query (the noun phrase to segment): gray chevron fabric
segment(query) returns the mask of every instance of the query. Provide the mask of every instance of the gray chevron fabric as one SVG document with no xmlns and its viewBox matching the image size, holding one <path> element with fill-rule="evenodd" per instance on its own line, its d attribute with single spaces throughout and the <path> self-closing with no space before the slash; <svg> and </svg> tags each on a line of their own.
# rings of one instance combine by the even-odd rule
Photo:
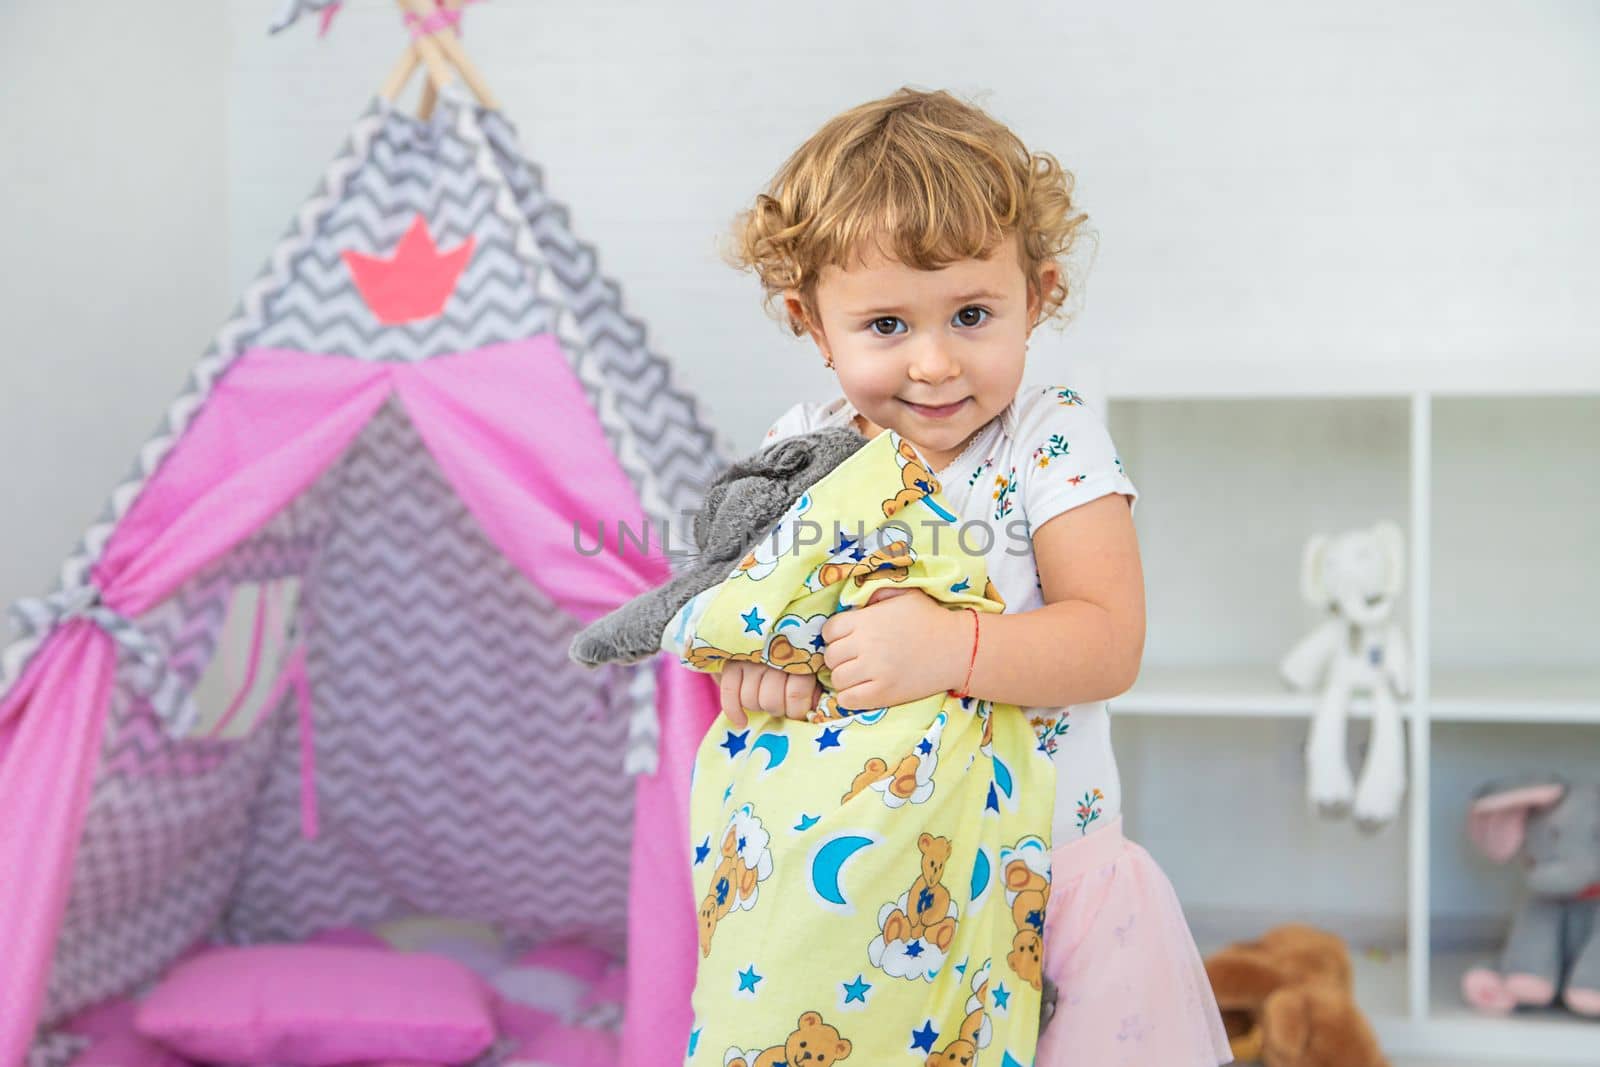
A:
<svg viewBox="0 0 1600 1067">
<path fill-rule="evenodd" d="M 578 626 L 501 558 L 448 487 L 398 408 L 391 404 L 374 420 L 337 468 L 330 472 L 331 527 L 305 580 L 313 595 L 308 665 L 315 701 L 320 836 L 311 841 L 301 836 L 298 744 L 283 742 L 254 819 L 253 839 L 225 921 L 229 939 L 244 942 L 304 937 L 321 926 L 366 923 L 407 913 L 448 914 L 492 920 L 523 943 L 574 931 L 619 952 L 624 933 L 632 790 L 621 764 L 626 721 L 611 711 L 606 687 L 621 675 L 570 670 L 562 661 Z M 292 743 L 295 723 L 286 715 L 279 725 Z"/>
<path fill-rule="evenodd" d="M 228 604 L 242 585 L 292 576 L 302 581 L 294 632 L 304 637 L 316 760 L 317 837 L 302 833 L 300 715 L 291 691 L 239 740 L 171 738 L 126 670 L 119 674 L 31 1067 L 59 1067 L 80 1044 L 58 1029 L 71 1014 L 104 998 L 147 990 L 186 948 L 206 938 L 241 944 L 303 937 L 322 928 L 428 913 L 494 921 L 518 948 L 560 934 L 620 953 L 624 947 L 633 793 L 628 767 L 645 766 L 653 713 L 641 667 L 578 668 L 564 651 L 579 626 L 497 552 L 447 483 L 398 404 L 388 404 L 316 484 L 266 526 L 134 623 L 188 690 L 213 661 Z M 62 569 L 58 589 L 80 585 L 119 522 L 237 355 L 252 347 L 277 347 L 365 360 L 423 360 L 541 333 L 556 334 L 651 522 L 680 524 L 731 452 L 623 307 L 619 287 L 600 272 L 596 250 L 578 239 L 506 120 L 447 93 L 427 124 L 375 101 L 291 225 L 97 522 Z M 420 213 L 440 249 L 472 239 L 473 255 L 441 314 L 428 320 L 383 326 L 353 285 L 342 252 L 387 256 Z M 43 635 L 33 635 L 0 658 L 12 676 Z"/>
</svg>

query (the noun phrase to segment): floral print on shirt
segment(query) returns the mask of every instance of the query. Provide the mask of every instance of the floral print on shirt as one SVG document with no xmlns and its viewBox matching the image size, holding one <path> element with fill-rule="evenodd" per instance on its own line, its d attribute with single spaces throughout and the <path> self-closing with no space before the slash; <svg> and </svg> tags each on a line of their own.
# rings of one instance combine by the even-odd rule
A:
<svg viewBox="0 0 1600 1067">
<path fill-rule="evenodd" d="M 1066 736 L 1070 727 L 1070 712 L 1064 711 L 1055 716 L 1030 716 L 1030 722 L 1039 740 L 1038 747 L 1039 751 L 1052 755 L 1056 753 L 1060 739 Z"/>
<path fill-rule="evenodd" d="M 1070 445 L 1062 434 L 1052 434 L 1047 442 L 1034 450 L 1033 455 L 1038 467 L 1042 469 L 1048 466 L 1052 459 L 1069 454 Z"/>
<path fill-rule="evenodd" d="M 1014 466 L 1004 476 L 996 476 L 993 497 L 996 503 L 994 517 L 997 521 L 1010 514 L 1013 509 L 1012 495 L 1019 489 Z"/>
<path fill-rule="evenodd" d="M 1089 825 L 1100 818 L 1101 810 L 1099 803 L 1104 800 L 1104 795 L 1099 788 L 1095 788 L 1091 791 L 1086 793 L 1082 801 L 1078 803 L 1077 813 L 1078 827 L 1081 833 L 1086 833 Z"/>
</svg>

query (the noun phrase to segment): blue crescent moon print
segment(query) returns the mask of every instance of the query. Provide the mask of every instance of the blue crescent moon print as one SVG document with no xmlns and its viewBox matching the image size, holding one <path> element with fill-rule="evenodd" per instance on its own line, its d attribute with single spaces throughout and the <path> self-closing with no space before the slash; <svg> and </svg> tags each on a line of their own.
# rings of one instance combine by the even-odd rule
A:
<svg viewBox="0 0 1600 1067">
<path fill-rule="evenodd" d="M 996 784 L 1000 791 L 1009 799 L 1014 797 L 1014 783 L 1008 766 L 999 757 L 993 757 L 993 763 L 994 775 Z"/>
<path fill-rule="evenodd" d="M 855 909 L 844 897 L 839 882 L 844 864 L 860 850 L 879 843 L 879 838 L 859 833 L 848 833 L 835 836 L 821 843 L 813 852 L 809 863 L 813 892 L 823 906 L 837 912 L 853 914 Z"/>
<path fill-rule="evenodd" d="M 789 748 L 789 738 L 781 734 L 770 733 L 761 735 L 751 746 L 752 750 L 761 750 L 767 752 L 767 772 L 774 770 L 784 762 L 788 754 Z"/>
<path fill-rule="evenodd" d="M 985 895 L 991 881 L 992 867 L 988 855 L 980 848 L 976 853 L 971 884 L 971 900 L 974 905 Z"/>
</svg>

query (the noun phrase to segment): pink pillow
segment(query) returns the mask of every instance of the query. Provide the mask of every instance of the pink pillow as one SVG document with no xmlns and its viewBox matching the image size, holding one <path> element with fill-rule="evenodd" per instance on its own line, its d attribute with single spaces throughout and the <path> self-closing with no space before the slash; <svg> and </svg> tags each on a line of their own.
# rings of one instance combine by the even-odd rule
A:
<svg viewBox="0 0 1600 1067">
<path fill-rule="evenodd" d="M 136 1002 L 128 997 L 102 1003 L 75 1016 L 63 1027 L 64 1031 L 93 1039 L 92 1044 L 71 1061 L 70 1067 L 189 1067 L 189 1062 L 158 1043 L 136 1033 L 134 1027 Z"/>
<path fill-rule="evenodd" d="M 490 996 L 482 981 L 459 963 L 436 956 L 332 945 L 272 944 L 212 950 L 178 965 L 140 1005 L 135 1019 L 138 1032 L 163 1042 L 190 1059 L 237 1064 L 293 1063 L 307 1067 L 327 1067 L 359 1061 L 397 1060 L 452 1064 L 468 1062 L 486 1050 L 496 1037 Z"/>
</svg>

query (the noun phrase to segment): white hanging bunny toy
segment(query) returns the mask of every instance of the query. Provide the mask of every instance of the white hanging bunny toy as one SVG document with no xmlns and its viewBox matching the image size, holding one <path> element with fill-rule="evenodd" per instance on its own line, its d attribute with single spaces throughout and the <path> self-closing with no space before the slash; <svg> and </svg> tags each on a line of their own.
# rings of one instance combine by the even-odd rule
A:
<svg viewBox="0 0 1600 1067">
<path fill-rule="evenodd" d="M 1401 719 L 1395 698 L 1410 694 L 1410 657 L 1404 633 L 1391 619 L 1404 576 L 1404 534 L 1394 522 L 1381 521 L 1372 526 L 1333 536 L 1316 534 L 1307 541 L 1302 558 L 1301 587 L 1304 598 L 1313 605 L 1334 614 L 1301 641 L 1280 662 L 1281 677 L 1296 690 L 1311 690 L 1327 668 L 1321 699 L 1313 715 L 1306 751 L 1309 801 L 1324 816 L 1337 817 L 1351 812 L 1361 830 L 1375 833 L 1395 817 L 1406 789 L 1405 752 Z M 1354 783 L 1346 755 L 1346 725 L 1350 700 L 1358 691 L 1370 693 L 1373 713 L 1369 746 L 1359 783 Z"/>
</svg>

